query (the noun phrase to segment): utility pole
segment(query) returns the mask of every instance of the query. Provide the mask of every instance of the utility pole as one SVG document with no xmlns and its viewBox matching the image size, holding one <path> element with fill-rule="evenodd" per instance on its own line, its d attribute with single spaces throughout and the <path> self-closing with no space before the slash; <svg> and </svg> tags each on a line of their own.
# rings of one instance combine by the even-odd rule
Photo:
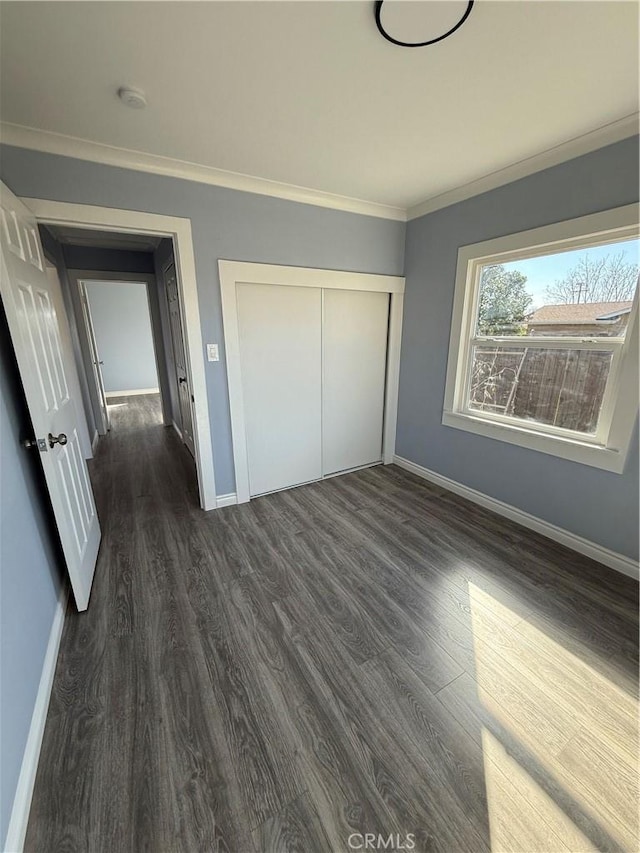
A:
<svg viewBox="0 0 640 853">
<path fill-rule="evenodd" d="M 586 304 L 589 290 L 588 285 L 584 282 L 580 282 L 572 288 L 572 293 L 575 303 L 579 304 L 581 302 L 581 298 L 584 292 L 585 299 L 583 300 Z M 576 295 L 578 299 L 575 299 Z"/>
</svg>

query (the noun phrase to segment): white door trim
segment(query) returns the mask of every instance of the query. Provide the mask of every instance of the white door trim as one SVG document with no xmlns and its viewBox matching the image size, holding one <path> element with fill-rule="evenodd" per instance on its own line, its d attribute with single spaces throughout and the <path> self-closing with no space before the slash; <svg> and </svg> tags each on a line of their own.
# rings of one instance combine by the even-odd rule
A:
<svg viewBox="0 0 640 853">
<path fill-rule="evenodd" d="M 383 443 L 383 460 L 386 465 L 392 462 L 395 449 L 402 316 L 405 281 L 403 277 L 299 267 L 218 260 L 225 344 L 237 502 L 241 504 L 250 500 L 249 475 L 241 371 L 236 285 L 242 283 L 384 292 L 390 294 L 390 312 Z"/>
<path fill-rule="evenodd" d="M 331 289 L 359 290 L 390 293 L 404 293 L 405 285 L 405 277 L 314 268 L 219 260 L 218 265 L 222 281 L 223 274 L 227 283 L 233 280 L 233 288 L 235 292 L 235 283 L 270 284 L 274 285 Z"/>
<path fill-rule="evenodd" d="M 387 369 L 385 388 L 385 398 L 383 436 L 383 464 L 392 464 L 395 456 L 397 419 L 401 344 L 402 332 L 404 292 L 395 292 L 390 294 L 390 310 L 388 340 Z"/>
<path fill-rule="evenodd" d="M 90 229 L 140 233 L 172 238 L 181 296 L 188 365 L 194 402 L 194 432 L 196 447 L 196 460 L 201 507 L 206 511 L 217 507 L 214 465 L 204 355 L 191 227 L 191 221 L 187 219 L 136 211 L 27 198 L 22 198 L 23 203 L 35 214 L 37 220 L 45 224 L 63 224 Z"/>
</svg>

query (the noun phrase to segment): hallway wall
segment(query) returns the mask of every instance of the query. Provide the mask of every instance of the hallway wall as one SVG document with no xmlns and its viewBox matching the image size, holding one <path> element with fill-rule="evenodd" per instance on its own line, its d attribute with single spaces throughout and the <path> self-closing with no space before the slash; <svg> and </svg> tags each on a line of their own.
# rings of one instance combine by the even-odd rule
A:
<svg viewBox="0 0 640 853">
<path fill-rule="evenodd" d="M 102 373 L 106 393 L 158 388 L 158 381 L 146 284 L 142 282 L 95 282 L 86 282 L 86 288 L 99 355 L 103 362 Z"/>
<path fill-rule="evenodd" d="M 153 257 L 151 252 L 96 247 L 64 245 L 63 250 L 66 264 L 69 269 L 75 269 L 138 273 L 153 273 Z"/>
</svg>

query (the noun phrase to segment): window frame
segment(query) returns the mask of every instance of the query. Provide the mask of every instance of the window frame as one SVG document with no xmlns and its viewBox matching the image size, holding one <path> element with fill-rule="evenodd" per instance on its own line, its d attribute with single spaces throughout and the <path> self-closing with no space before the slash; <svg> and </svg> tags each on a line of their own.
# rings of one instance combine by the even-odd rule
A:
<svg viewBox="0 0 640 853">
<path fill-rule="evenodd" d="M 475 332 L 482 266 L 494 263 L 504 263 L 578 249 L 588 248 L 640 237 L 637 203 L 461 247 L 458 251 L 456 278 L 442 423 L 446 426 L 467 431 L 617 473 L 622 473 L 638 411 L 638 287 L 624 338 L 569 336 L 480 336 Z M 596 433 L 588 434 L 469 408 L 467 400 L 475 345 L 487 343 L 516 348 L 565 349 L 582 349 L 612 352 L 612 360 L 605 388 Z"/>
</svg>

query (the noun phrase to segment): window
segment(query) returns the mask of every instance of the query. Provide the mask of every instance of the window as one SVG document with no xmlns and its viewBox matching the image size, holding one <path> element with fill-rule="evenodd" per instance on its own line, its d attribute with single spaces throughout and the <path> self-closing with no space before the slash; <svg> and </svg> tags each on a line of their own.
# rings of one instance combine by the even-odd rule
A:
<svg viewBox="0 0 640 853">
<path fill-rule="evenodd" d="M 636 205 L 629 206 L 465 247 L 459 250 L 443 424 L 621 473 L 638 409 L 637 299 L 640 245 Z"/>
</svg>

